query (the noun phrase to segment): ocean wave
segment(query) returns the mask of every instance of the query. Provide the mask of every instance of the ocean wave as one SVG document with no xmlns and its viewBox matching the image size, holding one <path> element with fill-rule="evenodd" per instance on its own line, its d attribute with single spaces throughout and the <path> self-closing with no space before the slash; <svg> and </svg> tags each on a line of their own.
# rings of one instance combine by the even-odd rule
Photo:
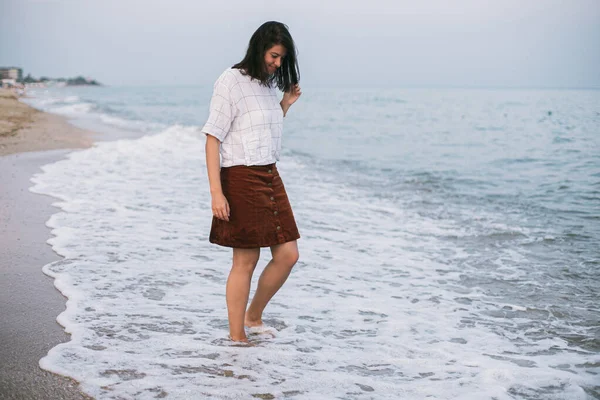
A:
<svg viewBox="0 0 600 400">
<path fill-rule="evenodd" d="M 264 317 L 275 336 L 252 335 L 255 347 L 242 349 L 228 344 L 224 290 L 232 252 L 208 243 L 211 213 L 201 124 L 185 115 L 195 115 L 190 90 L 179 108 L 130 105 L 131 115 L 155 115 L 139 124 L 157 124 L 140 138 L 98 142 L 94 147 L 70 153 L 65 160 L 45 166 L 33 179 L 31 191 L 55 196 L 60 211 L 46 223 L 52 230 L 51 247 L 65 259 L 43 267 L 69 301 L 57 320 L 72 334 L 71 341 L 54 347 L 40 362 L 42 368 L 79 379 L 85 392 L 103 398 L 189 397 L 189 392 L 224 398 L 243 396 L 318 398 L 402 397 L 407 399 L 480 397 L 585 398 L 585 391 L 593 391 L 598 370 L 595 331 L 589 322 L 597 320 L 597 257 L 589 227 L 581 227 L 582 215 L 557 212 L 553 207 L 564 199 L 548 192 L 555 180 L 543 181 L 545 168 L 560 177 L 569 161 L 542 153 L 553 136 L 526 116 L 532 107 L 516 107 L 534 145 L 512 131 L 487 131 L 492 137 L 482 138 L 476 126 L 500 126 L 486 97 L 464 102 L 433 98 L 429 92 L 409 98 L 415 110 L 402 110 L 403 127 L 372 119 L 381 110 L 370 104 L 373 94 L 323 92 L 302 104 L 311 121 L 288 119 L 289 137 L 311 142 L 311 147 L 286 146 L 278 164 L 302 237 L 299 242 L 301 257 L 287 284 L 271 303 Z M 101 115 L 109 128 L 135 128 L 135 121 L 96 109 L 89 114 Z M 597 164 L 580 164 L 586 174 L 569 174 L 571 189 L 557 190 L 562 195 L 581 187 Z M 458 127 L 448 128 L 457 108 L 466 105 L 469 111 Z M 124 96 L 122 88 L 111 97 L 93 104 L 110 104 Z M 259 269 L 269 260 L 268 250 L 262 253 Z M 495 159 L 520 161 L 490 165 Z M 354 139 L 352 152 L 343 146 Z M 340 109 L 327 108 L 333 99 Z M 580 212 L 584 205 L 568 205 Z"/>
</svg>

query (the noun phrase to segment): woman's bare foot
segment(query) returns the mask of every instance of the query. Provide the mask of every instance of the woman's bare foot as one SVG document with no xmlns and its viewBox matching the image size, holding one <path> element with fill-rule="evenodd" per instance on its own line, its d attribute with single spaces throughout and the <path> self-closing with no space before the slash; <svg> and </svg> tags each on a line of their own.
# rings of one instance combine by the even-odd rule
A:
<svg viewBox="0 0 600 400">
<path fill-rule="evenodd" d="M 238 338 L 234 338 L 230 335 L 228 335 L 228 338 L 232 341 L 237 342 L 248 343 L 249 341 L 247 337 L 245 336 Z"/>
<path fill-rule="evenodd" d="M 247 312 L 245 316 L 244 325 L 247 327 L 254 327 L 263 325 L 262 319 L 261 318 L 255 319 L 257 318 L 252 318 Z"/>
</svg>

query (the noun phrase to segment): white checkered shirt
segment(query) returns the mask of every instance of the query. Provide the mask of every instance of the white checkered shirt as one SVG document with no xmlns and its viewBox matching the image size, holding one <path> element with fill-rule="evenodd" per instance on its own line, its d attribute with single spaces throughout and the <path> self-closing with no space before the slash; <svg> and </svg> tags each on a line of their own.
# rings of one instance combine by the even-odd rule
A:
<svg viewBox="0 0 600 400">
<path fill-rule="evenodd" d="M 214 90 L 210 105 L 210 113 L 207 121 L 202 130 L 205 134 L 209 134 L 220 140 L 221 167 L 227 167 L 237 165 L 264 165 L 274 163 L 279 160 L 283 125 L 283 111 L 280 105 L 275 87 L 268 88 L 262 85 L 256 80 L 242 74 L 239 69 L 229 68 L 221 74 L 214 85 Z"/>
</svg>

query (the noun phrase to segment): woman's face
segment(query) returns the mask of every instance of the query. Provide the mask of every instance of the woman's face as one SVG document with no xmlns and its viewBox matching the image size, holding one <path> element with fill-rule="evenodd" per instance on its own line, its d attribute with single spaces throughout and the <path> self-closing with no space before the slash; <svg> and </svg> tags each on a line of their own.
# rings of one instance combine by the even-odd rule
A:
<svg viewBox="0 0 600 400">
<path fill-rule="evenodd" d="M 266 51 L 265 56 L 265 64 L 268 74 L 274 74 L 281 65 L 282 61 L 286 54 L 286 50 L 284 46 L 280 44 L 277 44 L 272 47 Z"/>
</svg>

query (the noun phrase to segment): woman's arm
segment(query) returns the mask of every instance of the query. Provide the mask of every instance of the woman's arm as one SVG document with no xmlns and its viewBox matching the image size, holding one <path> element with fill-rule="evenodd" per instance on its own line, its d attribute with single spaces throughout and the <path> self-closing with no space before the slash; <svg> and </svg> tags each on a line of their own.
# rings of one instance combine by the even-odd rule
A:
<svg viewBox="0 0 600 400">
<path fill-rule="evenodd" d="M 206 138 L 205 152 L 206 154 L 206 163 L 212 201 L 212 211 L 214 216 L 225 221 L 229 221 L 230 210 L 228 202 L 223 193 L 220 178 L 220 156 L 219 151 L 220 143 L 217 138 L 207 133 Z"/>
<path fill-rule="evenodd" d="M 285 117 L 290 106 L 295 103 L 295 101 L 299 98 L 302 93 L 299 84 L 297 84 L 292 86 L 288 92 L 284 92 L 283 98 L 280 104 L 282 108 Z"/>
</svg>

